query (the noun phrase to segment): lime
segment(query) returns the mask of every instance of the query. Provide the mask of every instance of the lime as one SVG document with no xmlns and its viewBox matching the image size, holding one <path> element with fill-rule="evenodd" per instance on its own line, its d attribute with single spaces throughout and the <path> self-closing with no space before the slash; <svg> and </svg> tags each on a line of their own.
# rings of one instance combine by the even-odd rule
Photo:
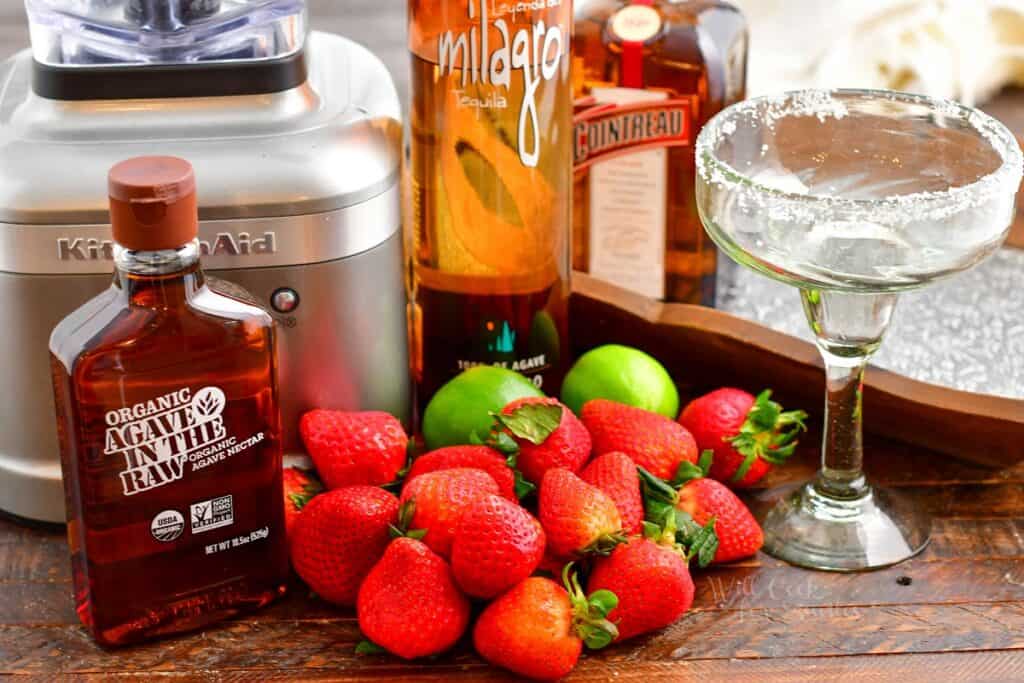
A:
<svg viewBox="0 0 1024 683">
<path fill-rule="evenodd" d="M 422 419 L 422 431 L 427 447 L 432 450 L 440 447 L 470 443 L 471 436 L 476 433 L 482 438 L 486 437 L 493 423 L 490 412 L 497 412 L 517 398 L 543 396 L 542 392 L 528 379 L 519 373 L 503 368 L 491 366 L 477 366 L 464 371 L 440 388 L 427 405 Z"/>
<path fill-rule="evenodd" d="M 619 345 L 606 345 L 593 349 L 580 357 L 565 378 L 562 389 L 561 401 L 577 414 L 586 402 L 596 398 L 603 398 L 658 413 L 673 419 L 677 417 L 679 410 L 679 394 L 672 379 L 664 367 L 651 356 L 637 349 Z"/>
</svg>

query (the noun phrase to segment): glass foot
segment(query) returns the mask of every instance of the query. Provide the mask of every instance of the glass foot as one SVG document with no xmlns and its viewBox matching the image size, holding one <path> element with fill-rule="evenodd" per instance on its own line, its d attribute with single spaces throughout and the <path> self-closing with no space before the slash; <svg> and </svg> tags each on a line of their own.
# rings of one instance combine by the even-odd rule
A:
<svg viewBox="0 0 1024 683">
<path fill-rule="evenodd" d="M 770 511 L 763 524 L 765 536 L 764 551 L 791 564 L 815 569 L 837 571 L 855 571 L 879 568 L 899 563 L 921 552 L 929 541 L 931 528 L 930 516 L 914 506 L 911 500 L 886 490 L 867 488 L 866 494 L 854 499 L 840 499 L 826 495 L 812 481 L 781 501 Z"/>
</svg>

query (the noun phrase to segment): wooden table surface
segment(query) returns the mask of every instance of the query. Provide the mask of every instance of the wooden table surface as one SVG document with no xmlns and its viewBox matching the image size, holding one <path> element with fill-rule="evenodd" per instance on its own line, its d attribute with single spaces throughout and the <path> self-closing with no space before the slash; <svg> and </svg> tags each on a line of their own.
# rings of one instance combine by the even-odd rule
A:
<svg viewBox="0 0 1024 683">
<path fill-rule="evenodd" d="M 573 680 L 788 681 L 815 683 L 833 678 L 844 681 L 1024 681 L 1024 465 L 998 472 L 965 464 L 910 446 L 868 438 L 866 467 L 873 480 L 914 494 L 936 517 L 933 542 L 923 555 L 897 567 L 867 574 L 827 574 L 796 569 L 764 555 L 750 561 L 697 573 L 697 602 L 687 617 L 664 632 L 585 657 Z M 409 665 L 387 657 L 357 658 L 352 651 L 360 636 L 352 614 L 315 601 L 298 583 L 286 599 L 263 611 L 193 634 L 110 653 L 97 648 L 78 625 L 72 606 L 68 553 L 62 530 L 30 528 L 0 519 L 0 673 L 41 680 L 70 677 L 86 680 L 270 680 L 313 679 L 502 680 L 508 677 L 484 664 L 465 647 L 432 663 Z M 359 37 L 386 60 L 405 93 L 404 4 L 399 0 L 316 0 L 311 3 L 316 27 Z M 817 434 L 810 434 L 792 465 L 774 475 L 747 499 L 758 509 L 786 488 L 811 476 L 817 467 Z M 26 43 L 21 4 L 10 0 L 0 5 L 0 58 Z M 998 113 L 1024 131 L 1024 111 L 1015 96 L 992 105 Z"/>
</svg>

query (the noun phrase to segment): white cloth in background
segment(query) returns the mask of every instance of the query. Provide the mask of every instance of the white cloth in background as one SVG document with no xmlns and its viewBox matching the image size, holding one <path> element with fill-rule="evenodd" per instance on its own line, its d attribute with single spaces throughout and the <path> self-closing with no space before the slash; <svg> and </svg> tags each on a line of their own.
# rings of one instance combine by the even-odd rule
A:
<svg viewBox="0 0 1024 683">
<path fill-rule="evenodd" d="M 896 89 L 961 100 L 972 105 L 982 102 L 1008 84 L 1024 84 L 1024 0 L 733 0 L 745 11 L 751 26 L 750 95 L 757 95 L 804 87 L 856 87 Z"/>
</svg>

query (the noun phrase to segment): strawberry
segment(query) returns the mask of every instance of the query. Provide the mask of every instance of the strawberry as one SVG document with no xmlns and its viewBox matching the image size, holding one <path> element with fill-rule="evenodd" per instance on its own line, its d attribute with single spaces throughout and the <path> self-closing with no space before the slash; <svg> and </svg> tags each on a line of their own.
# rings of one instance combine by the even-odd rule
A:
<svg viewBox="0 0 1024 683">
<path fill-rule="evenodd" d="M 528 397 L 511 402 L 495 418 L 497 427 L 509 433 L 519 449 L 516 459 L 517 466 L 528 481 L 538 484 L 549 469 L 564 468 L 577 473 L 590 457 L 592 445 L 590 435 L 580 421 L 570 410 L 553 398 Z"/>
<path fill-rule="evenodd" d="M 499 487 L 500 495 L 512 501 L 518 501 L 515 486 L 515 472 L 504 455 L 489 447 L 480 445 L 466 445 L 441 448 L 422 455 L 414 460 L 406 477 L 408 481 L 427 472 L 459 468 L 476 468 L 484 471 L 492 477 Z"/>
<path fill-rule="evenodd" d="M 375 644 L 404 659 L 413 659 L 441 653 L 453 646 L 466 630 L 469 622 L 470 603 L 457 587 L 448 564 L 422 542 L 411 538 L 403 537 L 393 540 L 366 577 L 359 591 L 356 605 L 359 625 L 363 633 Z"/>
<path fill-rule="evenodd" d="M 763 532 L 747 506 L 724 484 L 704 476 L 711 466 L 712 453 L 706 450 L 699 464 L 681 468 L 678 479 L 680 488 L 677 492 L 673 487 L 642 469 L 640 473 L 644 488 L 648 519 L 660 517 L 663 513 L 658 511 L 668 506 L 682 513 L 686 519 L 700 526 L 713 525 L 718 547 L 714 550 L 713 563 L 723 563 L 754 555 L 763 545 Z"/>
<path fill-rule="evenodd" d="M 586 403 L 581 411 L 582 422 L 592 435 L 595 457 L 614 451 L 623 452 L 637 464 L 662 479 L 671 479 L 682 462 L 696 463 L 698 456 L 697 445 L 692 435 L 680 424 L 659 414 L 603 399 L 595 399 Z"/>
<path fill-rule="evenodd" d="M 332 491 L 316 496 L 304 508 L 295 523 L 290 547 L 292 563 L 299 576 L 323 599 L 336 604 L 348 606 L 354 605 L 360 583 L 384 552 L 390 540 L 389 527 L 398 521 L 399 503 L 395 496 L 378 487 L 366 486 L 355 486 Z"/>
<path fill-rule="evenodd" d="M 696 399 L 687 405 L 680 415 L 679 422 L 692 433 L 700 449 L 714 451 L 714 461 L 708 476 L 736 487 L 746 487 L 755 484 L 776 464 L 781 464 L 793 454 L 797 444 L 796 436 L 806 429 L 804 424 L 807 414 L 802 411 L 784 411 L 779 404 L 771 401 L 771 390 L 766 390 L 756 397 L 740 389 L 722 388 Z"/>
<path fill-rule="evenodd" d="M 623 529 L 627 534 L 640 534 L 644 515 L 644 510 L 640 482 L 636 466 L 627 455 L 617 452 L 610 452 L 600 456 L 588 464 L 580 475 L 584 481 L 598 488 L 608 495 L 614 502 L 621 518 Z"/>
<path fill-rule="evenodd" d="M 593 553 L 606 554 L 625 538 L 622 533 L 621 518 L 614 502 L 609 496 L 596 487 L 588 484 L 567 469 L 555 467 L 545 474 L 540 487 L 538 505 L 539 518 L 547 536 L 549 553 L 556 557 L 570 557 Z"/>
<path fill-rule="evenodd" d="M 694 588 L 685 554 L 674 546 L 674 540 L 664 545 L 650 538 L 636 536 L 615 549 L 610 556 L 596 560 L 588 582 L 588 591 L 607 590 L 619 597 L 618 605 L 607 617 L 618 626 L 619 641 L 668 626 L 676 621 L 691 608 L 694 596 Z"/>
<path fill-rule="evenodd" d="M 457 468 L 426 473 L 406 481 L 400 496 L 401 503 L 411 509 L 409 527 L 426 531 L 423 540 L 432 550 L 445 558 L 449 558 L 457 521 L 464 510 L 475 500 L 491 494 L 498 495 L 499 489 L 493 478 L 483 470 L 470 468 Z"/>
<path fill-rule="evenodd" d="M 456 526 L 451 552 L 451 566 L 457 582 L 464 592 L 477 598 L 491 598 L 502 593 L 532 574 L 542 559 L 546 545 L 546 538 L 540 523 L 524 508 L 499 496 L 489 495 L 476 500 L 466 507 Z"/>
<path fill-rule="evenodd" d="M 408 439 L 401 424 L 395 417 L 383 412 L 344 412 L 317 409 L 304 414 L 300 421 L 300 435 L 325 485 L 329 490 L 354 485 L 382 485 L 393 481 L 405 463 Z"/>
<path fill-rule="evenodd" d="M 323 486 L 311 471 L 294 467 L 284 467 L 283 474 L 284 504 L 286 537 L 291 540 L 293 533 L 294 525 L 300 511 L 315 496 L 323 491 Z"/>
<path fill-rule="evenodd" d="M 480 615 L 473 632 L 474 647 L 483 659 L 525 677 L 542 680 L 556 680 L 571 672 L 579 659 L 584 644 L 593 649 L 599 649 L 613 640 L 618 630 L 605 616 L 618 604 L 614 594 L 604 591 L 584 596 L 575 577 L 568 579 L 568 566 L 562 578 L 569 590 L 550 579 L 539 577 L 527 578 L 489 604 Z"/>
<path fill-rule="evenodd" d="M 714 530 L 720 542 L 714 557 L 714 563 L 728 562 L 754 555 L 763 546 L 763 531 L 745 504 L 722 483 L 710 478 L 699 478 L 691 481 L 680 488 L 677 508 L 688 513 L 698 525 L 704 525 L 714 518 Z"/>
</svg>

